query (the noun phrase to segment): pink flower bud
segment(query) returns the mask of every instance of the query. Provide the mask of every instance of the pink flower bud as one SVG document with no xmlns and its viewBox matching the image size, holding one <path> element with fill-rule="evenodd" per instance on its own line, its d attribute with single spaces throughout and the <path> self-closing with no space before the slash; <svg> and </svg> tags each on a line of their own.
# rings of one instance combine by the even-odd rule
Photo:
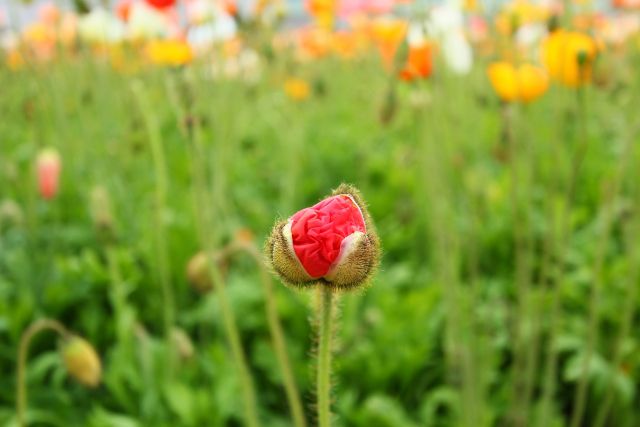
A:
<svg viewBox="0 0 640 427">
<path fill-rule="evenodd" d="M 287 220 L 278 222 L 273 230 L 266 249 L 274 269 L 286 284 L 301 286 L 320 283 L 339 289 L 348 289 L 360 287 L 368 282 L 379 261 L 379 241 L 368 213 L 359 193 L 355 188 L 343 184 L 330 196 L 313 206 L 297 212 Z"/>
<path fill-rule="evenodd" d="M 59 178 L 61 167 L 61 163 L 59 153 L 54 149 L 44 149 L 37 155 L 37 175 L 39 192 L 44 199 L 48 200 L 55 197 L 59 188 Z"/>
</svg>

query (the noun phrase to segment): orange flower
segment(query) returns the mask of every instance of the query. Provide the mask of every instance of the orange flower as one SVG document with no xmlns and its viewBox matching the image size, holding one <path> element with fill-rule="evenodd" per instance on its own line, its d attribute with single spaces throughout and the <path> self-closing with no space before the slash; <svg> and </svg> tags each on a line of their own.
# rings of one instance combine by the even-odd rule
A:
<svg viewBox="0 0 640 427">
<path fill-rule="evenodd" d="M 548 78 L 544 69 L 530 64 L 523 64 L 516 68 L 512 63 L 501 61 L 490 64 L 488 71 L 488 75 L 491 83 L 496 93 L 503 101 L 507 102 L 520 101 L 524 103 L 530 102 L 538 98 L 545 93 L 548 87 Z"/>
<path fill-rule="evenodd" d="M 395 55 L 400 44 L 404 38 L 407 30 L 407 23 L 404 21 L 396 19 L 382 18 L 374 21 L 371 27 L 372 33 L 372 37 L 380 52 L 384 64 L 387 69 L 391 69 Z"/>
<path fill-rule="evenodd" d="M 599 47 L 595 40 L 591 37 L 583 33 L 558 30 L 543 41 L 542 48 L 542 59 L 545 66 L 551 77 L 563 84 L 572 87 L 576 87 L 589 82 L 591 80 L 593 64 L 598 53 Z"/>
<path fill-rule="evenodd" d="M 177 66 L 184 65 L 192 61 L 193 57 L 193 52 L 190 46 L 183 41 L 173 40 L 158 40 L 150 42 L 147 46 L 146 52 L 150 61 L 156 64 L 160 65 Z"/>
<path fill-rule="evenodd" d="M 332 50 L 341 57 L 347 59 L 353 58 L 357 53 L 361 51 L 365 43 L 365 42 L 356 32 L 339 31 L 334 33 L 331 40 L 332 44 Z"/>
<path fill-rule="evenodd" d="M 400 73 L 400 78 L 406 81 L 412 81 L 419 78 L 426 79 L 432 74 L 433 66 L 432 55 L 433 57 L 432 45 L 427 42 L 423 42 L 412 46 L 410 45 L 406 64 Z"/>
<path fill-rule="evenodd" d="M 299 32 L 297 41 L 300 55 L 301 56 L 306 59 L 308 58 L 315 59 L 322 57 L 328 53 L 331 47 L 331 34 L 329 31 L 322 29 L 307 29 Z"/>
<path fill-rule="evenodd" d="M 287 96 L 291 99 L 295 101 L 302 101 L 306 100 L 309 96 L 311 91 L 309 84 L 305 80 L 298 78 L 290 78 L 286 80 L 284 86 L 284 90 Z"/>
<path fill-rule="evenodd" d="M 11 49 L 6 53 L 5 60 L 7 65 L 10 70 L 15 71 L 19 70 L 24 66 L 25 62 L 23 55 L 16 49 Z"/>
<path fill-rule="evenodd" d="M 332 28 L 334 20 L 336 9 L 336 0 L 306 0 L 306 8 L 309 13 L 315 18 L 319 26 L 325 28 Z"/>
<path fill-rule="evenodd" d="M 116 14 L 122 21 L 127 22 L 128 22 L 130 14 L 133 4 L 133 0 L 121 0 L 117 3 L 116 8 Z"/>
</svg>

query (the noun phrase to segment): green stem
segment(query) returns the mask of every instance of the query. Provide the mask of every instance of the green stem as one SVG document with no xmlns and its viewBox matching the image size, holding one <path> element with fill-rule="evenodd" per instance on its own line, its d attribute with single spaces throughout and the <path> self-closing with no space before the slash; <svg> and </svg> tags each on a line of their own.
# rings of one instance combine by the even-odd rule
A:
<svg viewBox="0 0 640 427">
<path fill-rule="evenodd" d="M 219 240 L 218 229 L 213 223 L 212 205 L 216 206 L 216 218 L 219 223 L 224 215 L 220 212 L 221 206 L 213 202 L 223 200 L 220 184 L 214 189 L 218 197 L 213 199 L 208 190 L 206 180 L 206 167 L 203 160 L 207 158 L 204 148 L 199 121 L 195 120 L 192 133 L 184 133 L 190 141 L 189 160 L 192 171 L 193 183 L 192 187 L 194 209 L 197 229 L 202 248 L 208 253 L 213 253 Z M 239 373 L 244 409 L 245 422 L 248 427 L 260 427 L 258 415 L 256 394 L 253 380 L 242 344 L 233 308 L 227 296 L 225 283 L 216 263 L 213 261 L 209 263 L 209 273 L 216 286 L 216 292 L 221 310 L 226 337 Z M 190 104 L 185 107 L 182 102 L 177 102 L 175 105 L 179 118 L 184 121 L 188 114 L 187 108 L 191 108 Z M 167 86 L 170 94 L 175 100 L 179 100 L 174 81 L 168 81 Z"/>
<path fill-rule="evenodd" d="M 333 292 L 329 287 L 321 285 L 319 289 L 318 322 L 318 356 L 317 379 L 317 395 L 318 427 L 331 427 L 331 422 L 330 396 L 331 380 L 331 346 L 333 322 L 333 311 L 332 302 Z"/>
<path fill-rule="evenodd" d="M 260 271 L 260 276 L 265 295 L 265 301 L 268 324 L 273 345 L 282 374 L 286 393 L 295 427 L 306 427 L 306 422 L 303 408 L 293 372 L 286 348 L 285 338 L 279 318 L 277 310 L 277 306 L 270 274 L 257 248 L 252 243 L 232 243 L 221 250 L 219 254 L 222 259 L 227 259 L 236 252 L 244 251 L 254 260 Z"/>
<path fill-rule="evenodd" d="M 164 228 L 163 214 L 166 203 L 168 185 L 166 163 L 162 145 L 162 139 L 159 127 L 147 98 L 144 93 L 144 89 L 141 83 L 133 82 L 132 89 L 147 129 L 151 151 L 154 170 L 155 188 L 155 197 L 154 216 L 155 230 L 154 235 L 156 240 L 155 245 L 155 263 L 158 270 L 163 302 L 163 319 L 166 339 L 170 340 L 171 329 L 174 323 L 174 303 L 173 292 L 170 281 L 170 266 L 167 243 Z"/>
<path fill-rule="evenodd" d="M 579 427 L 583 421 L 587 400 L 587 394 L 590 372 L 589 368 L 594 355 L 596 353 L 599 335 L 598 331 L 600 319 L 598 302 L 600 302 L 603 284 L 602 276 L 608 242 L 609 242 L 615 207 L 614 205 L 623 179 L 629 155 L 624 155 L 618 163 L 618 167 L 610 185 L 605 189 L 603 194 L 602 233 L 598 241 L 594 271 L 594 281 L 591 288 L 588 318 L 588 327 L 586 349 L 581 368 L 581 373 L 574 401 L 574 409 L 571 420 L 571 427 Z M 625 152 L 632 146 L 626 145 Z"/>
<path fill-rule="evenodd" d="M 285 389 L 294 423 L 295 427 L 306 427 L 306 422 L 303 408 L 286 348 L 285 338 L 278 314 L 271 276 L 264 263 L 257 249 L 253 245 L 249 246 L 242 246 L 253 257 L 260 269 L 260 273 L 265 295 L 265 300 L 268 323 L 273 345 L 283 377 Z"/>
<path fill-rule="evenodd" d="M 260 426 L 257 413 L 257 402 L 255 389 L 241 341 L 234 312 L 226 292 L 226 287 L 221 274 L 215 262 L 210 262 L 209 267 L 213 281 L 216 285 L 216 293 L 220 303 L 225 331 L 231 348 L 233 358 L 237 365 L 239 373 L 245 409 L 245 421 L 247 426 L 252 427 L 256 427 Z"/>
<path fill-rule="evenodd" d="M 19 427 L 26 427 L 27 395 L 27 390 L 25 378 L 27 363 L 28 352 L 30 344 L 34 336 L 40 332 L 46 330 L 51 330 L 58 333 L 62 338 L 70 334 L 63 325 L 55 320 L 47 319 L 40 319 L 31 324 L 25 331 L 22 336 L 19 345 L 17 376 L 17 393 L 16 410 Z"/>
</svg>

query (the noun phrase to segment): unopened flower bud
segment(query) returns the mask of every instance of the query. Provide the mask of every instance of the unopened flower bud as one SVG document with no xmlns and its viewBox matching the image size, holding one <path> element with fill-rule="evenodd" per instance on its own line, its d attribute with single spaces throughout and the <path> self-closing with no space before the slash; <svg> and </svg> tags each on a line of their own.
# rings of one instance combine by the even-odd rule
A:
<svg viewBox="0 0 640 427">
<path fill-rule="evenodd" d="M 22 210 L 18 204 L 14 200 L 6 199 L 0 202 L 0 230 L 2 230 L 6 225 L 13 226 L 21 224 L 23 220 L 23 214 Z"/>
<path fill-rule="evenodd" d="M 183 360 L 188 360 L 192 358 L 194 354 L 194 347 L 192 341 L 188 335 L 183 329 L 177 327 L 173 327 L 171 333 L 171 340 L 174 347 L 179 357 Z"/>
<path fill-rule="evenodd" d="M 65 366 L 69 374 L 80 383 L 88 387 L 95 387 L 101 382 L 102 370 L 100 358 L 94 348 L 89 342 L 82 338 L 77 336 L 73 336 L 64 343 L 62 352 Z"/>
<path fill-rule="evenodd" d="M 303 286 L 319 284 L 342 290 L 359 288 L 367 284 L 379 262 L 379 241 L 372 222 L 358 190 L 351 186 L 343 184 L 329 196 L 314 206 L 301 210 L 285 221 L 281 221 L 276 224 L 267 243 L 266 251 L 274 269 L 285 283 L 294 286 Z"/>
<path fill-rule="evenodd" d="M 249 244 L 254 241 L 254 236 L 251 230 L 247 228 L 241 228 L 235 232 L 234 239 L 237 242 L 241 244 Z"/>
<path fill-rule="evenodd" d="M 37 157 L 36 164 L 38 185 L 39 191 L 42 197 L 47 200 L 54 198 L 58 192 L 59 184 L 59 177 L 61 169 L 61 163 L 60 156 L 55 149 L 45 149 L 40 151 Z"/>
<path fill-rule="evenodd" d="M 226 261 L 219 256 L 208 257 L 205 251 L 200 251 L 193 256 L 188 262 L 186 270 L 186 276 L 188 281 L 194 289 L 200 293 L 206 293 L 214 288 L 214 284 L 211 275 L 209 263 L 211 261 L 215 261 L 220 271 L 224 274 L 226 267 Z"/>
<path fill-rule="evenodd" d="M 109 194 L 103 186 L 98 185 L 93 188 L 90 193 L 90 212 L 95 227 L 98 233 L 104 235 L 104 237 L 111 237 L 114 231 L 114 222 Z"/>
</svg>

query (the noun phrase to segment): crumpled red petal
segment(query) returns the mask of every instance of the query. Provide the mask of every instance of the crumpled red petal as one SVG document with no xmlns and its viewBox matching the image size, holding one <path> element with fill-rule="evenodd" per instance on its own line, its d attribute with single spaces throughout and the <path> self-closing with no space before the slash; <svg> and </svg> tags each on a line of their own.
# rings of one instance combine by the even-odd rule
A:
<svg viewBox="0 0 640 427">
<path fill-rule="evenodd" d="M 291 227 L 293 246 L 294 251 L 307 273 L 314 278 L 319 278 L 326 275 L 334 261 L 339 257 L 342 240 L 356 231 L 366 232 L 364 218 L 359 208 L 348 195 L 336 195 L 328 198 L 311 207 L 303 209 L 291 217 Z"/>
</svg>

